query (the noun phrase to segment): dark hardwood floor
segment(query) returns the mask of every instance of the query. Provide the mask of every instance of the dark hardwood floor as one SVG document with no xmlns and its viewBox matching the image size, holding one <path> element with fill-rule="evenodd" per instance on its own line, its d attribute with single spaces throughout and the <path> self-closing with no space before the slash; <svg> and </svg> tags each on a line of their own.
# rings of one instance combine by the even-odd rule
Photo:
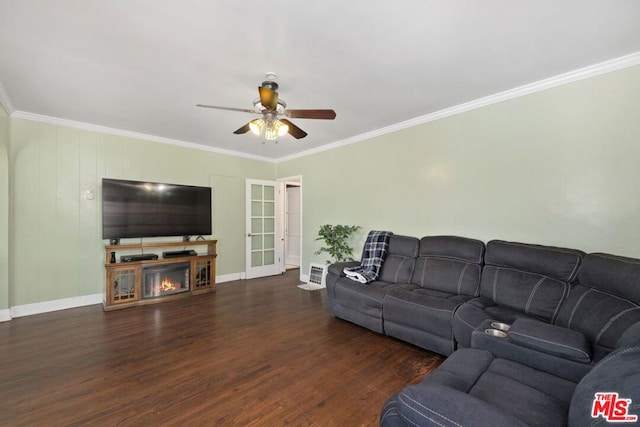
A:
<svg viewBox="0 0 640 427">
<path fill-rule="evenodd" d="M 0 425 L 122 425 L 131 426 L 184 425 L 267 426 L 290 425 L 328 426 L 377 425 L 380 409 L 387 398 L 407 384 L 418 382 L 443 361 L 442 357 L 332 317 L 327 311 L 325 291 L 307 291 L 297 288 L 299 271 L 293 270 L 282 276 L 220 284 L 214 293 L 153 305 L 106 312 L 98 305 L 14 319 L 0 324 Z"/>
</svg>

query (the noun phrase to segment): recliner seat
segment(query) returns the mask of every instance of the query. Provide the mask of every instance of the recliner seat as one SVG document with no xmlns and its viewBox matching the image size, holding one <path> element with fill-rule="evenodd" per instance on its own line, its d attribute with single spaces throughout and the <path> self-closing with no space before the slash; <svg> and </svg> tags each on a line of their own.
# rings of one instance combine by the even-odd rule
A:
<svg viewBox="0 0 640 427">
<path fill-rule="evenodd" d="M 578 250 L 497 240 L 492 240 L 486 244 L 485 265 L 482 270 L 479 297 L 470 300 L 458 308 L 454 316 L 453 326 L 454 336 L 460 347 L 470 347 L 472 332 L 487 318 L 510 324 L 517 318 L 530 318 L 553 323 L 558 315 L 562 303 L 569 293 L 570 287 L 569 283 L 575 279 L 584 253 Z"/>
<path fill-rule="evenodd" d="M 391 289 L 384 298 L 383 309 L 384 330 L 386 334 L 432 351 L 445 355 L 451 354 L 455 348 L 452 326 L 454 312 L 460 304 L 478 295 L 484 250 L 484 243 L 478 240 L 454 236 L 429 236 L 421 239 L 419 253 L 410 283 L 402 284 Z"/>
<path fill-rule="evenodd" d="M 341 264 L 336 268 L 330 269 L 326 282 L 330 310 L 333 315 L 352 322 L 378 333 L 384 333 L 383 318 L 383 302 L 386 295 L 400 284 L 409 282 L 414 270 L 419 247 L 419 240 L 413 237 L 393 235 L 390 239 L 387 253 L 378 280 L 367 284 L 358 283 L 344 276 L 341 270 L 336 270 L 348 265 L 356 265 L 360 263 Z"/>
</svg>

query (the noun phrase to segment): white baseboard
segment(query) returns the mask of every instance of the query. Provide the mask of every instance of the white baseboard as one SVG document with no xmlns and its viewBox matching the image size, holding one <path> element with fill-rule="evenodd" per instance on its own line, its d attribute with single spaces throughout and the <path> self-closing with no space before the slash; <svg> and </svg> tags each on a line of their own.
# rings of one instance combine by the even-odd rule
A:
<svg viewBox="0 0 640 427">
<path fill-rule="evenodd" d="M 6 309 L 0 310 L 0 322 L 8 321 L 14 318 L 27 316 L 62 310 L 97 304 L 102 304 L 104 300 L 104 294 L 89 295 L 42 302 L 22 305 L 10 307 L 10 309 Z M 245 272 L 228 274 L 216 276 L 216 283 L 222 283 L 240 280 L 244 280 L 246 276 Z"/>
<path fill-rule="evenodd" d="M 245 272 L 238 272 L 240 273 L 235 273 L 223 275 L 217 275 L 216 278 L 216 283 L 223 283 L 233 281 L 242 280 L 246 279 L 246 275 Z"/>
<path fill-rule="evenodd" d="M 309 275 L 304 273 L 300 272 L 300 281 L 306 283 L 308 283 L 309 279 Z"/>
<path fill-rule="evenodd" d="M 43 302 L 14 306 L 10 308 L 10 318 L 13 318 L 40 314 L 60 310 L 62 310 L 97 304 L 102 304 L 104 299 L 104 294 L 100 293 L 100 294 L 87 295 Z"/>
</svg>

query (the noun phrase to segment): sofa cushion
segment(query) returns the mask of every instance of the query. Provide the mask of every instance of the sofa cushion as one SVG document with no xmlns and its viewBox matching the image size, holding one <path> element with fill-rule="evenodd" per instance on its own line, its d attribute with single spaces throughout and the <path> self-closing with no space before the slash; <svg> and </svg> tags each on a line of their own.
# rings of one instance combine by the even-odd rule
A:
<svg viewBox="0 0 640 427">
<path fill-rule="evenodd" d="M 411 279 L 411 283 L 426 288 L 438 290 L 454 294 L 461 294 L 476 296 L 478 291 L 484 248 L 484 244 L 477 240 L 454 236 L 429 236 L 421 238 L 420 248 L 415 270 Z"/>
<path fill-rule="evenodd" d="M 521 318 L 514 321 L 507 335 L 508 341 L 514 344 L 542 352 L 548 354 L 583 363 L 589 363 L 591 360 L 591 346 L 585 335 L 580 332 L 531 319 Z"/>
<path fill-rule="evenodd" d="M 567 283 L 547 277 L 543 275 L 506 268 L 493 266 L 485 266 L 482 273 L 480 288 L 480 295 L 489 298 L 499 305 L 536 317 L 551 321 L 556 317 L 561 304 L 568 292 L 569 287 Z"/>
<path fill-rule="evenodd" d="M 578 279 L 579 283 L 585 286 L 618 296 L 631 301 L 636 304 L 640 304 L 640 260 L 607 254 L 601 253 L 594 253 L 585 255 L 583 264 L 578 273 Z"/>
<path fill-rule="evenodd" d="M 593 360 L 597 361 L 617 347 L 619 341 L 630 327 L 640 322 L 640 307 L 632 302 L 596 289 L 576 284 L 572 289 L 559 314 L 555 324 L 584 333 L 593 345 Z M 625 344 L 633 344 L 632 341 Z"/>
<path fill-rule="evenodd" d="M 572 249 L 504 241 L 500 240 L 491 240 L 486 246 L 485 263 L 496 266 L 534 273 L 562 281 L 569 282 L 574 280 L 578 272 L 578 268 L 584 255 L 582 251 Z"/>
<path fill-rule="evenodd" d="M 415 258 L 417 257 L 419 248 L 419 240 L 413 237 L 393 235 L 390 239 L 387 253 L 380 272 L 379 281 L 394 283 L 409 283 L 415 267 Z"/>
<path fill-rule="evenodd" d="M 566 425 L 569 403 L 575 387 L 574 383 L 508 360 L 496 358 L 486 350 L 462 349 L 455 352 L 421 383 L 407 387 L 389 400 L 383 409 L 381 419 L 383 425 L 422 425 L 459 426 L 463 425 L 486 426 L 518 426 L 529 425 L 562 426 Z"/>
<path fill-rule="evenodd" d="M 368 284 L 362 284 L 342 276 L 334 285 L 335 303 L 332 308 L 332 313 L 336 316 L 372 330 L 379 333 L 383 333 L 382 308 L 383 301 L 386 294 L 398 284 L 381 281 L 375 281 Z"/>
<path fill-rule="evenodd" d="M 435 257 L 443 259 L 449 259 L 477 264 L 482 264 L 485 246 L 483 242 L 478 240 L 456 236 L 426 236 L 421 239 L 419 253 L 419 257 Z"/>
<path fill-rule="evenodd" d="M 463 294 L 471 296 L 477 296 L 480 281 L 481 269 L 480 265 L 470 263 L 451 259 L 443 259 L 432 257 L 419 257 L 417 260 L 411 283 L 426 288 L 438 290 L 454 294 Z"/>
<path fill-rule="evenodd" d="M 410 342 L 418 346 L 446 355 L 450 354 L 455 348 L 452 330 L 452 320 L 453 314 L 458 305 L 476 295 L 479 284 L 481 263 L 484 246 L 481 241 L 454 236 L 427 236 L 420 240 L 419 256 L 409 284 L 401 284 L 388 294 L 384 301 L 383 316 L 386 334 Z"/>
<path fill-rule="evenodd" d="M 451 354 L 454 349 L 452 326 L 453 313 L 459 305 L 470 298 L 469 296 L 452 294 L 409 284 L 404 284 L 394 288 L 386 295 L 383 305 L 383 316 L 385 333 L 396 338 L 406 341 L 423 348 L 445 355 Z"/>
</svg>

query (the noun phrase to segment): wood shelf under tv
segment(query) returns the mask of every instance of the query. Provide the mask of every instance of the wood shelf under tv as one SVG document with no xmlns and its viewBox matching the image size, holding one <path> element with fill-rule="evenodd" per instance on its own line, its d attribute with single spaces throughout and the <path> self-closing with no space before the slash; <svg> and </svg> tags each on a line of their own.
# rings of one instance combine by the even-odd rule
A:
<svg viewBox="0 0 640 427">
<path fill-rule="evenodd" d="M 105 246 L 105 256 L 106 284 L 104 306 L 105 311 L 148 304 L 152 304 L 214 291 L 215 287 L 216 260 L 217 254 L 216 250 L 217 240 L 197 240 L 196 241 L 158 242 L 134 244 L 110 245 Z M 162 269 L 161 267 L 189 269 L 184 281 L 189 284 L 181 283 L 182 287 L 156 295 L 157 292 L 149 292 L 150 283 L 143 283 L 143 274 Z M 166 258 L 159 255 L 158 259 L 126 262 L 120 262 L 117 253 L 122 252 L 129 254 L 133 251 L 144 252 L 148 249 L 169 249 L 178 247 L 185 248 L 201 247 L 205 248 L 207 252 L 197 254 Z"/>
</svg>

